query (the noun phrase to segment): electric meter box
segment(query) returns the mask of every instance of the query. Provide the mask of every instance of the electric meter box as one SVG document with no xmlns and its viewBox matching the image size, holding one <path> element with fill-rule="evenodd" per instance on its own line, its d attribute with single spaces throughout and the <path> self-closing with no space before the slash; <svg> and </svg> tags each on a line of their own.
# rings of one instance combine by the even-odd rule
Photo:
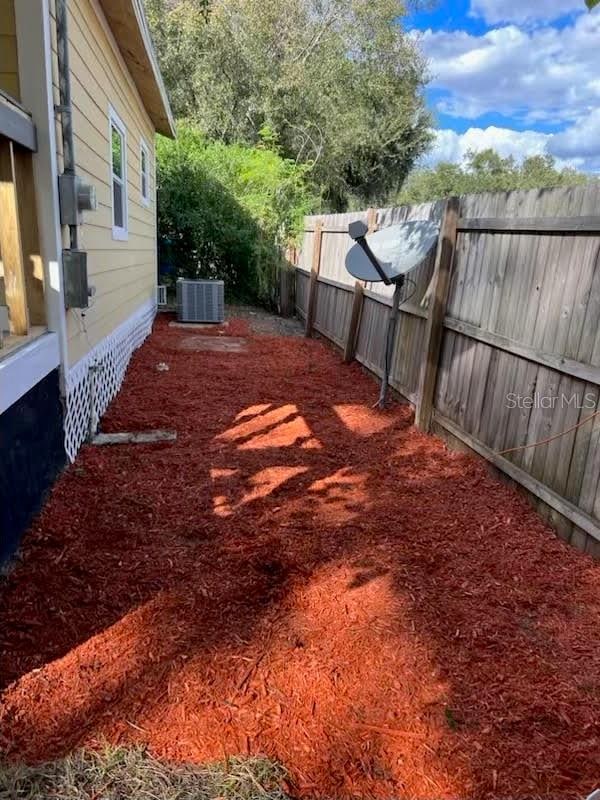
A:
<svg viewBox="0 0 600 800">
<path fill-rule="evenodd" d="M 90 294 L 88 283 L 87 258 L 87 252 L 79 250 L 63 250 L 63 268 L 64 290 L 65 307 L 84 309 L 88 307 Z"/>
</svg>

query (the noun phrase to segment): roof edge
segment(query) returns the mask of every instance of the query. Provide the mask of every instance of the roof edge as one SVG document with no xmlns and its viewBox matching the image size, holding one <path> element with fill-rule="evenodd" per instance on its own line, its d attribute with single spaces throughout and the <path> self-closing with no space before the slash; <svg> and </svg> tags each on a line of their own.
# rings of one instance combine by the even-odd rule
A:
<svg viewBox="0 0 600 800">
<path fill-rule="evenodd" d="M 167 91 L 165 86 L 152 39 L 143 5 L 141 0 L 134 0 L 134 6 L 140 30 L 144 39 L 144 43 L 152 68 L 157 87 L 159 91 L 165 112 L 166 120 L 168 124 L 168 133 L 160 132 L 175 139 L 176 133 L 175 122 L 173 116 Z"/>
<path fill-rule="evenodd" d="M 141 0 L 99 0 L 100 5 L 148 114 L 157 132 L 170 138 L 175 138 L 175 124 L 166 89 L 164 84 Z"/>
</svg>

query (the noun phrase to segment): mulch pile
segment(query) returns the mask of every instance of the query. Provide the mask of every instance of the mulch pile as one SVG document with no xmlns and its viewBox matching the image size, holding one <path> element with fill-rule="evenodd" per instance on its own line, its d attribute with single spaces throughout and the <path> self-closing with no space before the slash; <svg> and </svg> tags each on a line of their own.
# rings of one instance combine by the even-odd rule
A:
<svg viewBox="0 0 600 800">
<path fill-rule="evenodd" d="M 102 423 L 105 431 L 176 429 L 176 443 L 85 448 L 60 480 L 25 541 L 22 559 L 0 594 L 0 674 L 3 686 L 0 745 L 7 758 L 34 761 L 58 757 L 80 745 L 146 743 L 156 757 L 198 763 L 235 754 L 267 754 L 286 765 L 292 794 L 332 798 L 572 798 L 584 796 L 600 784 L 600 566 L 560 542 L 515 490 L 497 481 L 477 458 L 449 452 L 441 441 L 415 431 L 409 407 L 395 402 L 385 414 L 370 409 L 378 388 L 358 365 L 342 365 L 340 355 L 319 341 L 254 335 L 244 320 L 233 321 L 224 334 L 247 338 L 246 352 L 197 352 L 179 347 L 189 334 L 160 318 L 149 341 L 135 354 L 122 391 Z"/>
</svg>

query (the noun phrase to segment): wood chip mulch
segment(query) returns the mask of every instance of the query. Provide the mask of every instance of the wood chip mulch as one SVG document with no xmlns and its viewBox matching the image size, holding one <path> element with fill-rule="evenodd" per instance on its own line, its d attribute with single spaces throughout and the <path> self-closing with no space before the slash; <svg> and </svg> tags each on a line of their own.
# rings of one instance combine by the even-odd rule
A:
<svg viewBox="0 0 600 800">
<path fill-rule="evenodd" d="M 275 757 L 290 771 L 290 790 L 294 796 L 433 799 L 466 798 L 582 798 L 600 784 L 600 567 L 556 538 L 517 491 L 497 481 L 477 458 L 449 452 L 441 441 L 415 431 L 409 407 L 394 403 L 384 414 L 370 409 L 378 388 L 358 365 L 342 365 L 340 354 L 317 340 L 255 335 L 244 320 L 233 320 L 222 335 L 247 338 L 245 352 L 185 351 L 178 346 L 188 333 L 160 318 L 149 341 L 135 354 L 122 391 L 104 420 L 104 431 L 177 430 L 176 442 L 83 449 L 75 464 L 64 473 L 25 541 L 21 560 L 0 590 L 0 746 L 5 757 L 33 762 L 61 756 L 78 745 L 145 743 L 156 757 L 198 763 L 246 753 Z"/>
</svg>

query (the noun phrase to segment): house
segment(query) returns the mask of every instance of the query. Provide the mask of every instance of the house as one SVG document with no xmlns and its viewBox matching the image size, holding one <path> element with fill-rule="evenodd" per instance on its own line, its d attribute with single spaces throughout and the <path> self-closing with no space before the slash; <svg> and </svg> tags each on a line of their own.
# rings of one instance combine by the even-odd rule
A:
<svg viewBox="0 0 600 800">
<path fill-rule="evenodd" d="M 155 133 L 174 137 L 174 125 L 140 0 L 0 0 L 0 562 L 12 553 L 59 471 L 76 453 L 121 384 L 131 353 L 149 333 L 156 309 L 156 258 Z"/>
</svg>

